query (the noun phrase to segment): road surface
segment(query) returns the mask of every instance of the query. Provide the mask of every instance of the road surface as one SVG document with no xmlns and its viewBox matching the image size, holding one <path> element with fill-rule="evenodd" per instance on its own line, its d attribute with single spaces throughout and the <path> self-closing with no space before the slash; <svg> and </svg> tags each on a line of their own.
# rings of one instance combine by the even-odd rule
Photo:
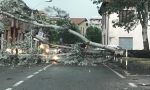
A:
<svg viewBox="0 0 150 90">
<path fill-rule="evenodd" d="M 29 67 L 29 66 L 5 67 L 0 67 L 0 90 L 150 90 L 143 87 L 139 86 L 134 83 L 135 82 L 130 79 L 132 78 L 125 77 L 114 71 L 110 68 L 102 64 L 97 66 L 84 66 L 58 65 L 53 65 L 50 64 L 46 65 L 33 65 Z"/>
</svg>

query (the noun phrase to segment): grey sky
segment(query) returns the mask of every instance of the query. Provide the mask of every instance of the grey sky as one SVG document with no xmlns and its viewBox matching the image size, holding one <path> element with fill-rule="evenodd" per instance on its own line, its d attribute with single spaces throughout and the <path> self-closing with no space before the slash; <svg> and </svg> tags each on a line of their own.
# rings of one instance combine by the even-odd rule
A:
<svg viewBox="0 0 150 90">
<path fill-rule="evenodd" d="M 51 2 L 44 2 L 47 0 L 43 1 L 45 0 L 24 0 L 27 4 L 29 6 L 32 8 L 37 9 L 43 9 L 44 7 L 51 6 L 55 6 L 62 9 L 63 10 L 67 11 L 68 14 L 69 12 L 70 17 L 79 17 L 79 18 L 81 17 L 90 18 L 94 16 L 98 16 L 99 15 L 97 11 L 96 5 L 93 5 L 91 0 L 54 0 Z"/>
</svg>

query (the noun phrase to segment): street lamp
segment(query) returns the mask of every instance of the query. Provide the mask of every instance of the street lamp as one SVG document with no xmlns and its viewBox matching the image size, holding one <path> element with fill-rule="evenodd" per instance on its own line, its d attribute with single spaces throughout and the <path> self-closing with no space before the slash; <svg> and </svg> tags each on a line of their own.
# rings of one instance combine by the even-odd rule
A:
<svg viewBox="0 0 150 90">
<path fill-rule="evenodd" d="M 32 30 L 33 26 L 31 26 L 31 33 L 30 31 L 31 35 L 31 44 L 30 42 L 31 48 L 31 53 L 33 49 L 33 41 L 32 43 L 33 39 L 32 37 L 33 33 L 33 28 Z M 34 19 L 33 11 L 32 9 L 31 15 L 31 19 Z M 33 22 L 33 21 L 34 20 L 30 21 Z"/>
</svg>

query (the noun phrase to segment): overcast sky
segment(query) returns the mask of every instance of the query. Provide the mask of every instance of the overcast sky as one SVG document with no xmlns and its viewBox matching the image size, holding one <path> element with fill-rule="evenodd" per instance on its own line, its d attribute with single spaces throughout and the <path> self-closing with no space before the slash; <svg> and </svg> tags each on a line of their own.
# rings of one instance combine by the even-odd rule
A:
<svg viewBox="0 0 150 90">
<path fill-rule="evenodd" d="M 47 0 L 43 1 L 45 0 L 24 0 L 28 6 L 34 9 L 38 9 L 42 10 L 44 8 L 48 6 L 55 6 L 62 9 L 63 10 L 67 11 L 68 14 L 69 12 L 70 17 L 75 17 L 82 18 L 84 17 L 89 19 L 90 18 L 94 16 L 99 16 L 96 6 L 95 4 L 94 6 L 91 0 L 54 0 L 51 2 L 44 2 Z"/>
</svg>

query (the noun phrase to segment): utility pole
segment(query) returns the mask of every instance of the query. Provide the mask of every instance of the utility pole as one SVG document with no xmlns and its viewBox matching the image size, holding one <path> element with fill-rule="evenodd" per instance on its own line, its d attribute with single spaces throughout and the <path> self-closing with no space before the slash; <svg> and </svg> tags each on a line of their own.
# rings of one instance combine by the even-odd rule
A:
<svg viewBox="0 0 150 90">
<path fill-rule="evenodd" d="M 4 25 L 0 20 L 0 28 L 1 40 L 1 50 L 5 49 L 4 48 Z"/>
<path fill-rule="evenodd" d="M 31 30 L 30 34 L 31 38 L 30 36 L 31 42 L 30 43 L 31 47 L 30 48 L 32 53 L 33 49 L 33 41 L 32 43 L 33 39 L 32 37 L 33 33 L 33 28 L 32 30 L 33 26 L 33 25 L 30 26 Z M 33 10 L 32 10 L 31 14 L 31 18 L 34 19 Z M 30 21 L 33 22 L 33 20 Z"/>
</svg>

